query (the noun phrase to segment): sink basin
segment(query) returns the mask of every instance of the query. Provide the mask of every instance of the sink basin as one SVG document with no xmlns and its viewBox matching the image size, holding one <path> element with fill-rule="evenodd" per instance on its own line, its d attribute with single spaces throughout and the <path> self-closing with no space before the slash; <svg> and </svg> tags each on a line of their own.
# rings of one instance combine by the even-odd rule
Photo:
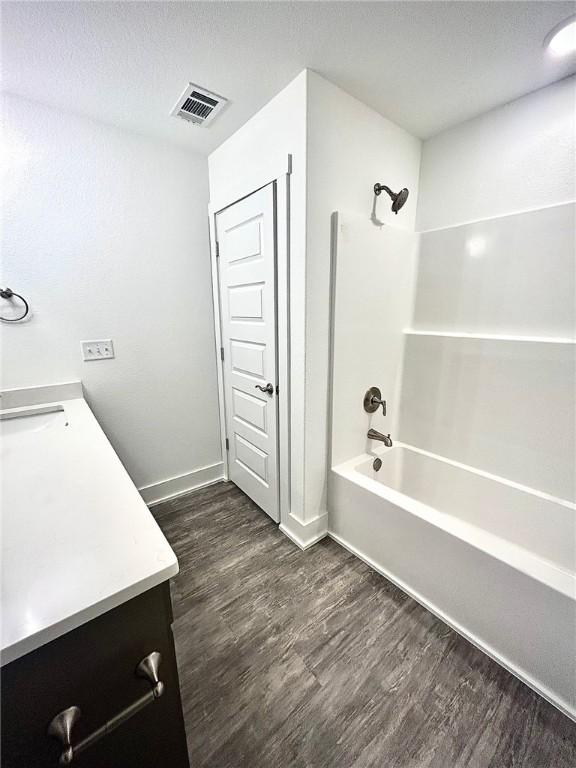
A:
<svg viewBox="0 0 576 768">
<path fill-rule="evenodd" d="M 20 410 L 16 412 L 0 414 L 0 433 L 3 437 L 9 435 L 35 432 L 56 427 L 64 428 L 68 424 L 65 412 L 63 406 L 59 405 L 45 407 L 33 408 L 25 410 Z"/>
</svg>

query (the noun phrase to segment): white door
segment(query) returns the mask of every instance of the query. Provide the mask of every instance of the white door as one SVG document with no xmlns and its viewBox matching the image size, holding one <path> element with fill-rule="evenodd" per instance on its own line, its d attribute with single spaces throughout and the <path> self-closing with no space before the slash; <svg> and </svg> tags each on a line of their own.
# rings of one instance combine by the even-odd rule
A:
<svg viewBox="0 0 576 768">
<path fill-rule="evenodd" d="M 224 386 L 228 451 L 229 477 L 273 519 L 279 522 L 277 421 L 276 295 L 275 189 L 272 183 L 216 215 L 216 228 L 224 368 Z"/>
</svg>

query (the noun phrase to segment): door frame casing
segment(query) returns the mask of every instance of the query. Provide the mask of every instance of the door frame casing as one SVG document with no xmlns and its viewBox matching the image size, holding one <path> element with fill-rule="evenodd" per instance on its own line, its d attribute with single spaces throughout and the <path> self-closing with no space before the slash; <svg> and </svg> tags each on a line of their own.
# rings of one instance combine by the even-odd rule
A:
<svg viewBox="0 0 576 768">
<path fill-rule="evenodd" d="M 289 259 L 290 255 L 289 228 L 289 208 L 290 180 L 292 161 L 291 155 L 287 155 L 275 168 L 264 170 L 260 178 L 250 181 L 250 188 L 241 189 L 237 186 L 208 205 L 212 283 L 220 424 L 220 432 L 224 479 L 229 480 L 229 454 L 226 448 L 226 415 L 224 385 L 224 370 L 221 352 L 223 346 L 222 335 L 219 276 L 217 251 L 216 218 L 218 213 L 270 184 L 276 183 L 275 237 L 276 241 L 276 337 L 278 389 L 278 479 L 280 522 L 285 521 L 290 509 L 290 333 L 289 310 Z"/>
</svg>

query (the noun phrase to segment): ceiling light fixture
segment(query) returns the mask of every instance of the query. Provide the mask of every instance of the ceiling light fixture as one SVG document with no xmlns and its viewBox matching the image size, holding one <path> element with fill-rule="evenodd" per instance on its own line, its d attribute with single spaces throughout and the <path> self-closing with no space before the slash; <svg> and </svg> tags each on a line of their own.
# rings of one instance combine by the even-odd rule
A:
<svg viewBox="0 0 576 768">
<path fill-rule="evenodd" d="M 544 44 L 555 56 L 562 56 L 576 52 L 576 15 L 573 15 L 556 26 L 546 37 Z"/>
</svg>

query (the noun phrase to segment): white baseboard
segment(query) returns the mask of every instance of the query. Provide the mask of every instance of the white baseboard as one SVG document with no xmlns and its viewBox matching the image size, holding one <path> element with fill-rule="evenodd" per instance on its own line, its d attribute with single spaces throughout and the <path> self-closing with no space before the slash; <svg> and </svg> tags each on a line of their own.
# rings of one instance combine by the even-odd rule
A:
<svg viewBox="0 0 576 768">
<path fill-rule="evenodd" d="M 289 515 L 287 520 L 281 522 L 279 529 L 299 547 L 303 550 L 308 549 L 327 535 L 327 515 L 323 515 L 315 518 L 304 525 L 291 515 Z"/>
<path fill-rule="evenodd" d="M 224 475 L 223 462 L 218 462 L 208 466 L 199 468 L 191 472 L 146 486 L 139 489 L 140 494 L 146 503 L 151 506 L 217 482 L 223 479 Z"/>
</svg>

